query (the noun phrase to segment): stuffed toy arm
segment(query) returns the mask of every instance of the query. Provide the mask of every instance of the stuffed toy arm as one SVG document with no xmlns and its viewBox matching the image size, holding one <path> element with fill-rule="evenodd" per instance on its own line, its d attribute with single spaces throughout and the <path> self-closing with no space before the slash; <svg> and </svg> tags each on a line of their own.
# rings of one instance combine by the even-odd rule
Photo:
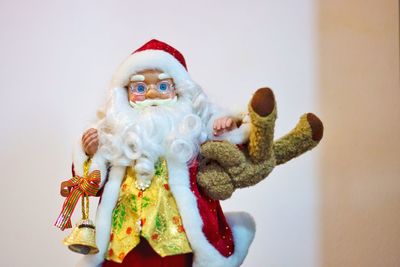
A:
<svg viewBox="0 0 400 267">
<path fill-rule="evenodd" d="M 197 179 L 199 184 L 203 189 L 211 198 L 222 200 L 229 198 L 236 188 L 241 188 L 255 185 L 269 175 L 269 174 L 275 167 L 297 157 L 316 146 L 322 138 L 323 132 L 323 125 L 317 116 L 311 113 L 304 114 L 300 119 L 298 123 L 293 130 L 274 142 L 274 128 L 277 115 L 275 99 L 272 91 L 268 88 L 260 88 L 254 95 L 248 106 L 250 121 L 250 135 L 248 144 L 241 148 L 227 141 L 208 141 L 201 146 L 201 152 L 202 158 Z"/>
</svg>

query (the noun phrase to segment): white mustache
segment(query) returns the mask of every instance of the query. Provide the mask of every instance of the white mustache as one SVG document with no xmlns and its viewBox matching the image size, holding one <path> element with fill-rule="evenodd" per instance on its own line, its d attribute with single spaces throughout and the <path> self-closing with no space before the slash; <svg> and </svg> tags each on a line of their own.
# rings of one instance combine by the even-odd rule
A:
<svg viewBox="0 0 400 267">
<path fill-rule="evenodd" d="M 177 101 L 177 96 L 173 97 L 175 98 L 161 99 L 147 99 L 143 101 L 133 102 L 134 101 L 129 101 L 130 105 L 134 108 L 142 109 L 146 107 L 152 106 L 171 105 L 175 104 Z"/>
</svg>

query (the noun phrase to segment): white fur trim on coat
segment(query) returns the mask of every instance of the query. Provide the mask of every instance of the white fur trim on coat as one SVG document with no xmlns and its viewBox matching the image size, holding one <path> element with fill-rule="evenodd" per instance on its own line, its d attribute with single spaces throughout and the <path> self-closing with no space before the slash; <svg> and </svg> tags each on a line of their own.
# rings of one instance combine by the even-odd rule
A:
<svg viewBox="0 0 400 267">
<path fill-rule="evenodd" d="M 89 158 L 86 154 L 83 148 L 81 139 L 79 139 L 79 140 L 76 144 L 73 153 L 73 162 L 75 174 L 79 176 L 83 176 L 84 174 L 84 165 L 85 161 L 89 159 Z M 100 153 L 97 153 L 93 156 L 92 161 L 89 169 L 89 173 L 93 171 L 94 170 L 99 170 L 101 174 L 101 182 L 100 184 L 102 188 L 104 184 L 106 179 L 107 171 L 107 163 Z"/>
<path fill-rule="evenodd" d="M 237 120 L 241 120 L 243 119 L 239 117 L 241 116 L 231 114 L 226 112 L 221 112 L 219 111 L 212 115 L 207 125 L 207 133 L 208 137 L 207 140 L 223 140 L 228 141 L 234 144 L 244 144 L 248 142 L 250 133 L 250 123 L 243 121 L 239 128 L 237 128 L 231 131 L 226 132 L 219 136 L 214 136 L 214 132 L 213 125 L 215 120 L 219 118 L 226 117 L 226 116 L 231 117 Z"/>
<path fill-rule="evenodd" d="M 169 174 L 169 184 L 177 204 L 187 236 L 194 253 L 194 258 L 193 267 L 236 267 L 240 266 L 248 252 L 248 249 L 254 237 L 255 229 L 255 225 L 254 221 L 250 215 L 246 213 L 238 213 L 226 214 L 228 223 L 231 227 L 233 235 L 235 247 L 234 253 L 228 257 L 224 257 L 207 239 L 202 230 L 203 222 L 198 207 L 196 197 L 190 189 L 190 178 L 187 164 L 175 162 L 167 159 Z"/>
<path fill-rule="evenodd" d="M 95 223 L 96 227 L 96 244 L 99 250 L 98 254 L 83 256 L 76 266 L 77 267 L 100 267 L 104 260 L 104 256 L 108 248 L 110 232 L 111 231 L 112 215 L 113 210 L 118 200 L 121 183 L 125 175 L 126 168 L 121 166 L 115 166 L 110 169 L 107 182 L 104 186 L 104 189 L 101 201 L 97 207 Z M 100 166 L 101 163 L 95 155 L 92 161 L 91 168 L 105 169 L 107 165 Z"/>
<path fill-rule="evenodd" d="M 83 169 L 84 163 L 88 158 L 88 157 L 84 151 L 83 147 L 82 146 L 82 141 L 80 138 L 76 143 L 73 152 L 73 157 L 72 157 L 74 169 L 76 175 L 83 176 Z"/>
<path fill-rule="evenodd" d="M 250 129 L 250 125 L 246 123 L 247 124 L 242 124 L 240 127 L 233 130 L 225 133 L 219 136 L 209 136 L 209 140 L 224 140 L 234 144 L 243 144 L 247 143 L 249 139 Z M 213 131 L 208 134 L 213 135 Z"/>
</svg>

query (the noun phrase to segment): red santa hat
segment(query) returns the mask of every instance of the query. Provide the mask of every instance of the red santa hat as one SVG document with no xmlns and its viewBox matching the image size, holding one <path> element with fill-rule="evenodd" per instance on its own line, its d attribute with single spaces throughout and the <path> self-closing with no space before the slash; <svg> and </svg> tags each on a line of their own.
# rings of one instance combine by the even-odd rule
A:
<svg viewBox="0 0 400 267">
<path fill-rule="evenodd" d="M 119 66 L 114 74 L 111 84 L 112 88 L 125 86 L 129 83 L 129 78 L 134 74 L 141 71 L 149 69 L 157 69 L 170 75 L 176 84 L 183 82 L 186 80 L 190 80 L 185 60 L 183 56 L 178 50 L 167 44 L 158 40 L 154 39 L 151 40 L 135 51 Z"/>
</svg>

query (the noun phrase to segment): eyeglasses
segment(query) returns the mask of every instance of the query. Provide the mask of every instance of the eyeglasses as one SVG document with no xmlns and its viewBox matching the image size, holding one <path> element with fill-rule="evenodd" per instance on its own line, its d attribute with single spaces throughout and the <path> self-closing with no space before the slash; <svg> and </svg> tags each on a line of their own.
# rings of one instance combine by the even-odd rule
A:
<svg viewBox="0 0 400 267">
<path fill-rule="evenodd" d="M 174 84 L 171 83 L 167 81 L 161 81 L 156 84 L 149 84 L 149 85 L 143 82 L 131 82 L 129 85 L 129 90 L 134 94 L 139 95 L 143 95 L 152 87 L 150 86 L 155 86 L 158 92 L 159 92 L 163 94 L 171 93 L 175 89 Z"/>
</svg>

